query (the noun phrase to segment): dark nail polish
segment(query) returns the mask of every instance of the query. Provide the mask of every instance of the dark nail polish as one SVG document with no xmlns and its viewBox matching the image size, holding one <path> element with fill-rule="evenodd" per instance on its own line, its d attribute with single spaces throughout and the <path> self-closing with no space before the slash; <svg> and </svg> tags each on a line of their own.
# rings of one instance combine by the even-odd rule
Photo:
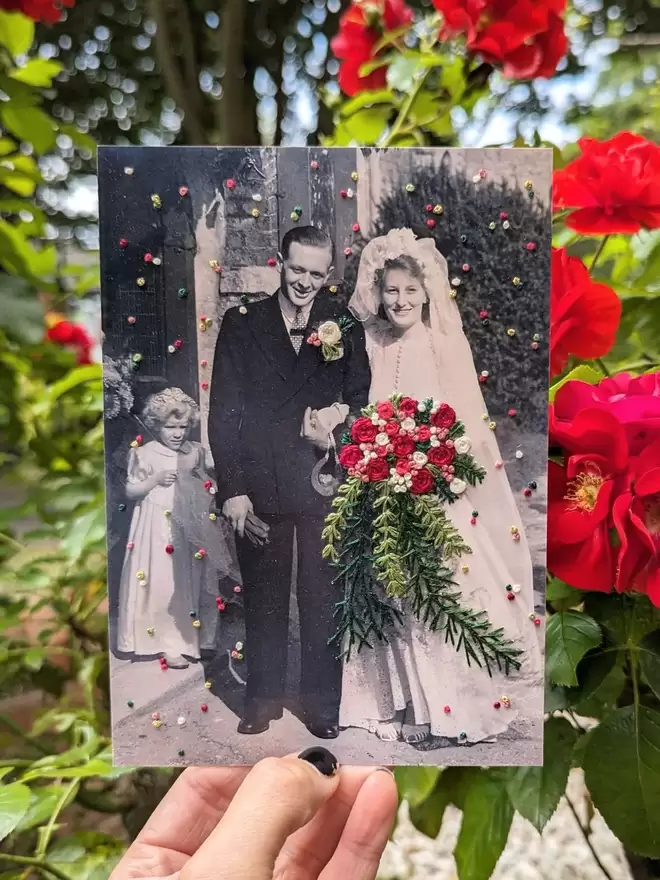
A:
<svg viewBox="0 0 660 880">
<path fill-rule="evenodd" d="M 336 757 L 328 750 L 323 747 L 315 746 L 305 750 L 298 755 L 299 759 L 306 761 L 314 766 L 324 776 L 331 777 L 338 771 L 338 762 Z"/>
</svg>

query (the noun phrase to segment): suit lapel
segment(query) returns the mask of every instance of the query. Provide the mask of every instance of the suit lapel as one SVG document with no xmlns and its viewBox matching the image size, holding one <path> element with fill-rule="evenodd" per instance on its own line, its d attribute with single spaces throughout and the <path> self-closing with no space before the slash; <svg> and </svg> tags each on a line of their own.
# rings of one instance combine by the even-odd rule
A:
<svg viewBox="0 0 660 880">
<path fill-rule="evenodd" d="M 279 304 L 277 291 L 269 297 L 263 308 L 253 309 L 250 324 L 251 330 L 257 343 L 277 373 L 288 382 L 297 365 L 297 356 L 289 338 Z"/>
<path fill-rule="evenodd" d="M 330 295 L 323 289 L 316 297 L 311 311 L 305 336 L 297 361 L 294 372 L 289 397 L 293 396 L 311 377 L 318 368 L 325 365 L 320 348 L 307 343 L 307 335 L 312 330 L 316 330 L 322 321 L 331 319 L 334 315 L 329 313 L 333 311 L 331 307 L 335 303 L 329 300 Z"/>
</svg>

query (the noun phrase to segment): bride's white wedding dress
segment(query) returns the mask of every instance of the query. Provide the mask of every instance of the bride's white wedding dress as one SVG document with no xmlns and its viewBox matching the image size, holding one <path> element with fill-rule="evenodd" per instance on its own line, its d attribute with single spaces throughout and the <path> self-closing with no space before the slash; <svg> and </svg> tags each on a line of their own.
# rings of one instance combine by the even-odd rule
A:
<svg viewBox="0 0 660 880">
<path fill-rule="evenodd" d="M 441 376 L 437 348 L 443 342 L 421 321 L 399 339 L 383 321 L 365 326 L 372 376 L 370 401 L 384 400 L 395 392 L 418 399 L 430 398 L 451 404 L 472 443 L 471 453 L 488 474 L 482 484 L 468 488 L 459 500 L 444 509 L 473 552 L 459 559 L 454 576 L 466 606 L 487 612 L 492 626 L 499 627 L 524 651 L 521 670 L 506 676 L 495 669 L 491 679 L 486 668 L 468 667 L 464 651 L 445 641 L 444 632 L 432 632 L 409 612 L 388 643 L 377 642 L 373 648 L 364 647 L 345 662 L 339 726 L 375 729 L 378 723 L 392 720 L 397 712 L 411 705 L 416 725 L 428 724 L 433 735 L 459 738 L 464 742 L 477 742 L 503 732 L 523 708 L 526 716 L 543 717 L 543 670 L 540 646 L 542 628 L 534 625 L 532 561 L 513 494 L 501 463 L 496 439 L 484 419 L 483 401 L 470 355 L 469 370 L 459 363 Z M 511 526 L 519 528 L 520 540 L 513 540 Z M 508 598 L 507 584 L 513 587 L 514 600 Z M 510 699 L 509 709 L 502 697 Z"/>
</svg>

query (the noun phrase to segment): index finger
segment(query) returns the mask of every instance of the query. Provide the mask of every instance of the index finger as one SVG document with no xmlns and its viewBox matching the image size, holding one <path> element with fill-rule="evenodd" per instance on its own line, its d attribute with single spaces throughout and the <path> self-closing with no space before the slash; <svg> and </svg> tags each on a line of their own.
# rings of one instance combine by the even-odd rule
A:
<svg viewBox="0 0 660 880">
<path fill-rule="evenodd" d="M 136 880 L 143 877 L 166 876 L 181 870 L 183 866 L 207 839 L 224 814 L 233 797 L 249 771 L 248 767 L 201 768 L 192 767 L 185 770 L 160 803 L 144 827 L 112 873 L 110 880 Z"/>
</svg>

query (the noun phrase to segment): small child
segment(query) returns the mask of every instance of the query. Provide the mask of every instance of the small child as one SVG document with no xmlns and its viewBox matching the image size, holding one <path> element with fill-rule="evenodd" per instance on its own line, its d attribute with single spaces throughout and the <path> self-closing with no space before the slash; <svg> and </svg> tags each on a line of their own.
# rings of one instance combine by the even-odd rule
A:
<svg viewBox="0 0 660 880">
<path fill-rule="evenodd" d="M 236 578 L 237 567 L 234 558 L 233 538 L 225 521 L 211 512 L 213 497 L 210 493 L 211 482 L 205 471 L 204 451 L 200 443 L 189 440 L 190 431 L 199 421 L 199 410 L 195 401 L 178 388 L 168 388 L 149 397 L 142 414 L 142 420 L 154 439 L 130 450 L 126 491 L 127 497 L 135 502 L 120 586 L 117 647 L 120 652 L 133 653 L 136 657 L 160 655 L 171 668 L 186 668 L 189 659 L 200 658 L 200 632 L 202 648 L 213 648 L 217 616 L 215 598 L 218 594 L 218 579 L 224 576 Z"/>
</svg>

